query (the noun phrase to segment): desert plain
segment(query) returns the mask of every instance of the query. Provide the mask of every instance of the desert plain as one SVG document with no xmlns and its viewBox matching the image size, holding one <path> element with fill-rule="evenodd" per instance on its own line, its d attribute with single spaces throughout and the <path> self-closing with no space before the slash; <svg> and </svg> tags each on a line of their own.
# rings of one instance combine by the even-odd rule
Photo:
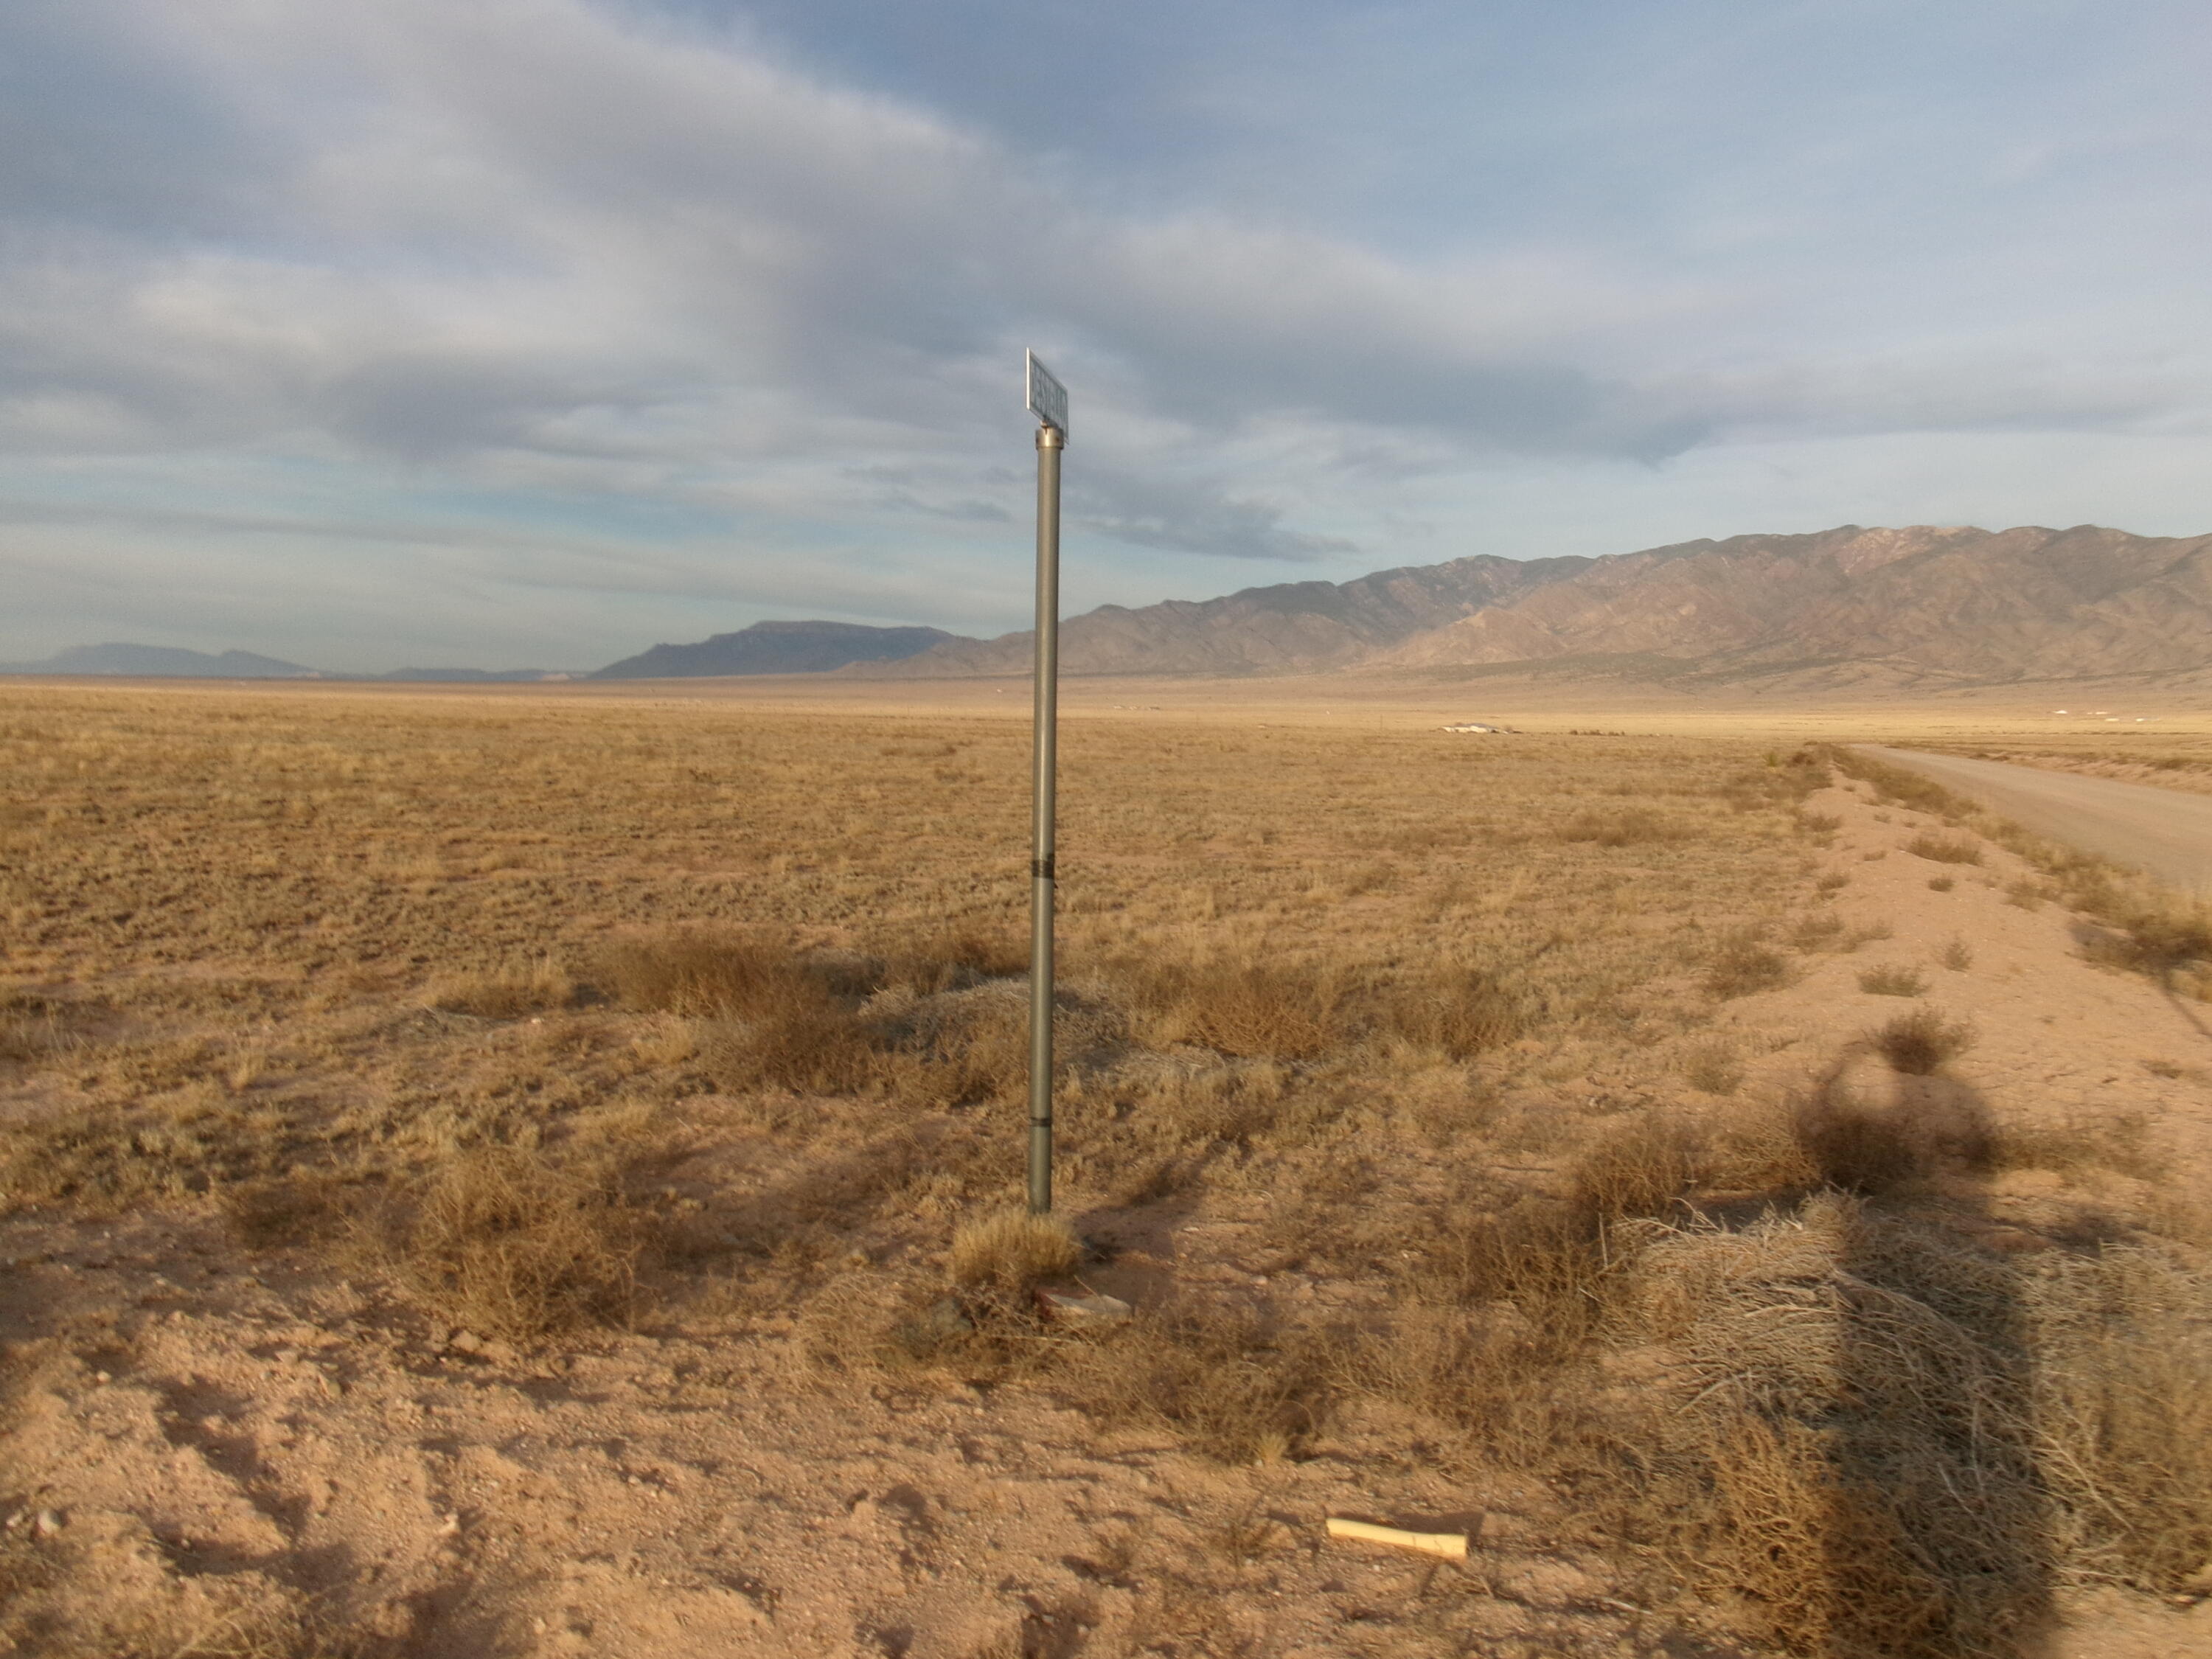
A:
<svg viewBox="0 0 2212 1659">
<path fill-rule="evenodd" d="M 1058 1228 L 1022 1218 L 1029 701 L 1016 682 L 635 684 L 489 689 L 9 683 L 0 688 L 0 1651 L 88 1656 L 840 1655 L 945 1659 L 1138 1656 L 2212 1655 L 2212 962 L 2202 899 L 2038 841 L 1852 745 L 1898 744 L 2201 791 L 2212 776 L 2212 713 L 2145 694 L 1735 707 L 1553 687 L 1340 678 L 1277 682 L 1071 681 L 1063 704 Z M 1467 1539 L 1464 1560 L 1327 1537 L 1332 1516 Z M 1130 1318 L 1083 1325 L 1042 1311 L 1040 1285 L 1127 1303 Z"/>
</svg>

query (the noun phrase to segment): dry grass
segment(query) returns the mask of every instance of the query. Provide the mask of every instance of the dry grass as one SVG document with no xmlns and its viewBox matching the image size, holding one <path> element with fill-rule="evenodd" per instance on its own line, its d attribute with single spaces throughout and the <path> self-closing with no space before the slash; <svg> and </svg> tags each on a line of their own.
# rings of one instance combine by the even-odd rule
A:
<svg viewBox="0 0 2212 1659">
<path fill-rule="evenodd" d="M 1917 857 L 1942 863 L 1978 866 L 1984 861 L 1980 845 L 1968 836 L 1946 836 L 1924 832 L 1913 837 L 1905 844 L 1905 850 Z"/>
<path fill-rule="evenodd" d="M 447 1323 L 494 1339 L 532 1343 L 588 1323 L 626 1323 L 635 1306 L 640 1261 L 650 1242 L 650 1230 L 607 1167 L 566 1166 L 517 1148 L 486 1147 L 464 1153 L 398 1194 L 369 1222 L 362 1251 Z"/>
<path fill-rule="evenodd" d="M 2006 886 L 2008 902 L 2032 911 L 2048 901 L 2062 903 L 2104 925 L 2106 933 L 2084 951 L 2092 958 L 2148 975 L 2184 994 L 2212 1001 L 2212 908 L 2201 896 L 2182 893 L 2099 857 L 2040 839 L 1908 770 L 1850 750 L 1838 750 L 1829 756 L 1838 771 L 1873 785 L 1880 798 L 1903 802 L 1957 823 L 1965 823 L 2028 861 L 2043 878 L 2014 881 Z M 2051 757 L 2032 754 L 2008 758 L 2037 760 Z"/>
<path fill-rule="evenodd" d="M 1964 1029 L 1923 1008 L 1865 1040 L 1922 1082 L 1909 1112 L 1822 1086 L 1778 1106 L 1713 1027 L 1717 1003 L 1788 983 L 1793 958 L 1887 936 L 1837 919 L 1807 854 L 1833 826 L 1803 808 L 1826 768 L 1733 743 L 1592 736 L 1456 748 L 1424 734 L 1078 720 L 1065 733 L 1060 1182 L 1067 1215 L 1178 1246 L 1187 1287 L 1093 1334 L 1044 1326 L 1025 1292 L 1076 1266 L 1066 1229 L 1000 1212 L 1018 1193 L 1024 1048 L 1024 736 L 994 720 L 798 715 L 708 704 L 80 692 L 15 695 L 0 718 L 0 914 L 9 917 L 0 1060 L 19 1109 L 0 1143 L 0 1197 L 70 1216 L 149 1202 L 227 1213 L 248 1249 L 369 1263 L 429 1317 L 514 1343 L 588 1342 L 593 1325 L 787 1316 L 825 1388 L 968 1377 L 1033 1389 L 1229 1465 L 1295 1456 L 1360 1422 L 1448 1473 L 1522 1472 L 1569 1516 L 1546 1547 L 1594 1559 L 1654 1618 L 1803 1655 L 1999 1655 L 2069 1581 L 2180 1589 L 2211 1550 L 2202 1271 L 2181 1245 L 2084 1248 L 2033 1272 L 1953 1224 L 1937 1177 L 2013 1166 L 2156 1171 L 2149 1152 L 2108 1134 L 1996 1135 L 1939 1073 Z M 2201 944 L 2179 911 L 2111 923 L 2130 966 L 2185 976 Z M 1147 1601 L 1159 1644 L 1227 1642 L 1206 1605 Z M 1237 1571 L 1269 1535 L 1255 1522 L 1224 1531 L 1216 1553 Z M 1300 1302 L 1255 1280 L 1293 1271 L 1346 1297 Z M 1680 1114 L 1622 1107 L 1687 1084 L 1704 1097 Z"/>
<path fill-rule="evenodd" d="M 988 1290 L 1018 1297 L 1037 1285 L 1067 1277 L 1080 1261 L 1081 1248 L 1065 1219 L 1011 1210 L 962 1224 L 953 1235 L 949 1267 L 955 1284 L 971 1290 Z"/>
<path fill-rule="evenodd" d="M 1790 982 L 1791 972 L 1787 960 L 1753 935 L 1745 934 L 1725 941 L 1710 959 L 1703 986 L 1712 997 L 1727 1000 L 1778 988 Z"/>
<path fill-rule="evenodd" d="M 1870 994 L 1911 997 L 1923 994 L 1928 988 L 1924 975 L 1917 969 L 1897 964 L 1885 964 L 1863 970 L 1856 977 L 1861 993 Z"/>
</svg>

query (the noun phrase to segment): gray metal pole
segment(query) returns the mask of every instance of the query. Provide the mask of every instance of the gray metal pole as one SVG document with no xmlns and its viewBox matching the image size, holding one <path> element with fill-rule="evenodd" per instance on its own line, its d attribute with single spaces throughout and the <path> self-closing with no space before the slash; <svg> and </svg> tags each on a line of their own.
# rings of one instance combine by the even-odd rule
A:
<svg viewBox="0 0 2212 1659">
<path fill-rule="evenodd" d="M 1058 594 L 1061 457 L 1066 438 L 1059 429 L 1047 424 L 1037 430 L 1038 475 L 1035 647 L 1031 972 L 1028 1200 L 1030 1212 L 1043 1215 L 1052 1208 L 1054 953 Z"/>
</svg>

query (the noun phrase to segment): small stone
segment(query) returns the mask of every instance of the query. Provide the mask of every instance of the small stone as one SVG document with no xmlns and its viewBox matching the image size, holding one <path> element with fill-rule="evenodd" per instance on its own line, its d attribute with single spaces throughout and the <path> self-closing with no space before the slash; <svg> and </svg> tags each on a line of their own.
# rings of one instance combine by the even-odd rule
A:
<svg viewBox="0 0 2212 1659">
<path fill-rule="evenodd" d="M 104 1370 L 94 1372 L 93 1381 L 96 1386 L 105 1386 L 112 1381 L 111 1374 Z"/>
<path fill-rule="evenodd" d="M 33 1529 L 36 1535 L 42 1539 L 51 1538 L 62 1530 L 65 1523 L 62 1516 L 52 1509 L 41 1509 L 37 1514 L 33 1522 Z"/>
<path fill-rule="evenodd" d="M 437 1533 L 439 1537 L 449 1537 L 458 1535 L 463 1528 L 459 1513 L 449 1513 L 445 1516 Z"/>
<path fill-rule="evenodd" d="M 455 1333 L 450 1339 L 449 1346 L 455 1350 L 466 1354 L 476 1354 L 483 1352 L 483 1341 L 469 1330 L 462 1329 Z"/>
<path fill-rule="evenodd" d="M 1041 1288 L 1036 1295 L 1041 1310 L 1052 1320 L 1073 1326 L 1097 1326 L 1127 1322 L 1133 1316 L 1130 1304 L 1106 1295 L 1076 1296 Z"/>
<path fill-rule="evenodd" d="M 279 1362 L 288 1364 L 297 1361 L 300 1358 L 300 1350 L 291 1346 L 283 1346 L 274 1350 L 273 1358 Z"/>
<path fill-rule="evenodd" d="M 481 1357 L 493 1363 L 510 1365 L 519 1358 L 518 1352 L 510 1345 L 500 1340 L 491 1340 L 483 1343 L 479 1351 Z"/>
</svg>

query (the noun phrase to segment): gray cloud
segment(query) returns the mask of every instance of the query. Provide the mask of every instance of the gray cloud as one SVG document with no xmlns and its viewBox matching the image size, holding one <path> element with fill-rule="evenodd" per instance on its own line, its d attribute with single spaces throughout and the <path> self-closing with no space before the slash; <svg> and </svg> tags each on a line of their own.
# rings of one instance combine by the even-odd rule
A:
<svg viewBox="0 0 2212 1659">
<path fill-rule="evenodd" d="M 1039 345 L 1076 388 L 1070 525 L 1108 598 L 1208 583 L 1183 555 L 1354 568 L 1417 522 L 1443 543 L 1479 532 L 1498 468 L 1580 468 L 1625 504 L 1731 446 L 1915 434 L 2143 434 L 2202 422 L 2209 364 L 2132 248 L 2106 168 L 2162 141 L 2113 129 L 2021 143 L 1972 99 L 1881 98 L 1883 121 L 1823 125 L 1796 52 L 1834 21 L 1779 16 L 1747 37 L 1712 6 L 1692 6 L 1711 48 L 1646 66 L 1667 31 L 1485 21 L 1534 31 L 1552 93 L 1504 86 L 1420 118 L 1510 169 L 1474 174 L 1469 158 L 1403 162 L 1401 203 L 1353 210 L 1355 171 L 1328 176 L 1328 210 L 1300 215 L 1294 178 L 1240 212 L 1224 185 L 1269 155 L 1384 167 L 1352 134 L 1401 128 L 1397 83 L 1430 86 L 1445 68 L 1359 46 L 1323 13 L 1293 7 L 1287 46 L 1247 52 L 1248 27 L 1144 14 L 1192 46 L 1175 76 L 1142 51 L 1110 54 L 1110 79 L 1224 149 L 1158 191 L 1132 185 L 1180 167 L 1098 88 L 1064 152 L 1042 154 L 999 95 L 948 112 L 921 100 L 969 84 L 950 46 L 896 97 L 833 74 L 831 24 L 811 25 L 814 66 L 692 9 L 576 0 L 386 0 L 362 8 L 275 0 L 29 0 L 1 14 L 0 490 L 58 527 L 88 493 L 189 564 L 226 516 L 303 544 L 378 540 L 484 552 L 484 536 L 590 550 L 591 582 L 715 603 L 886 605 L 969 628 L 1012 624 L 1027 496 L 1014 369 L 1023 344 Z M 1297 101 L 1266 77 L 1322 74 L 1330 39 L 1364 106 Z M 2103 252 L 2029 234 L 2020 191 L 2108 229 Z M 1711 93 L 1740 82 L 1777 137 L 1751 145 Z M 2187 216 L 2146 222 L 2183 262 L 2209 239 Z M 1978 185 L 1923 182 L 1936 152 L 1970 158 Z M 1478 26 L 1431 6 L 1422 27 L 1465 46 Z M 1004 9 L 955 7 L 977 41 Z M 544 586 L 493 561 L 469 580 Z M 1979 228 L 1915 239 L 1911 215 Z M 1838 58 L 1838 100 L 1874 70 Z M 2014 203 L 1972 221 L 1972 189 Z M 1487 194 L 1449 197 L 1453 166 Z"/>
</svg>

